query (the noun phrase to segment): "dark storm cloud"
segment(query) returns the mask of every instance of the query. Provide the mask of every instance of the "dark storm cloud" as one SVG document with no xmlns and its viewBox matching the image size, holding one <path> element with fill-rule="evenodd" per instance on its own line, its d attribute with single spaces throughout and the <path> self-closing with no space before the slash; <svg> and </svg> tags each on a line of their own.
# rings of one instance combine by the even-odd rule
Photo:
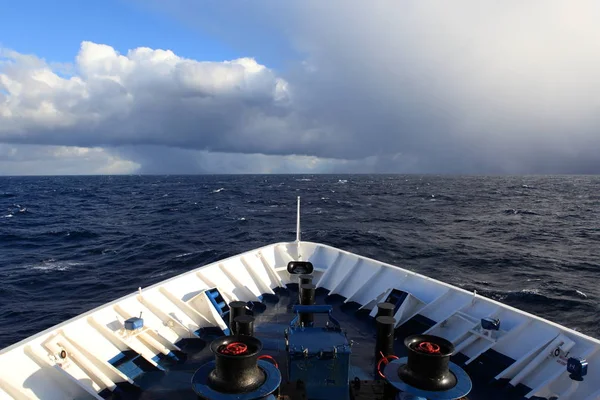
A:
<svg viewBox="0 0 600 400">
<path fill-rule="evenodd" d="M 600 29 L 597 20 L 600 10 L 600 3 L 593 1 L 570 2 L 558 1 L 468 1 L 446 2 L 422 0 L 395 2 L 328 1 L 252 2 L 214 7 L 213 3 L 176 0 L 160 7 L 189 24 L 221 36 L 241 48 L 249 48 L 260 60 L 275 60 L 278 53 L 293 58 L 292 53 L 303 60 L 303 68 L 287 68 L 284 76 L 292 90 L 297 109 L 326 128 L 326 134 L 336 137 L 336 145 L 328 149 L 328 155 L 343 158 L 373 156 L 382 158 L 381 164 L 403 171 L 407 164 L 425 172 L 512 172 L 599 172 L 600 132 Z M 263 48 L 259 45 L 268 36 L 277 36 L 276 46 Z"/>
</svg>

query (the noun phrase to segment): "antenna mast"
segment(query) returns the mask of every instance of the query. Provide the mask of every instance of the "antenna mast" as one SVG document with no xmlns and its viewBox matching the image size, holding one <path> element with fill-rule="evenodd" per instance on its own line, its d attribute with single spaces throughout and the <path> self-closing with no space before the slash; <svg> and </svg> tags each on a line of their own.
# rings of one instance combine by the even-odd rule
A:
<svg viewBox="0 0 600 400">
<path fill-rule="evenodd" d="M 300 215 L 300 196 L 298 196 L 297 199 L 297 218 L 296 237 L 296 242 L 300 242 L 301 238 L 301 234 Z"/>
</svg>

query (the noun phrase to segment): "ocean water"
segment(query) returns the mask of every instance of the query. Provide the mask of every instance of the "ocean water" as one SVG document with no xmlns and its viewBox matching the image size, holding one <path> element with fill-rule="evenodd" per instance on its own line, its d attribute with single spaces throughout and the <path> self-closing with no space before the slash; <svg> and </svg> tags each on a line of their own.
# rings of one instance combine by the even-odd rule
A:
<svg viewBox="0 0 600 400">
<path fill-rule="evenodd" d="M 196 267 L 273 242 L 295 240 L 295 196 L 302 196 L 302 239 L 321 242 L 407 268 L 484 295 L 600 338 L 600 177 L 583 176 L 463 177 L 402 175 L 271 175 L 267 176 L 109 176 L 87 177 L 0 177 L 0 348 L 109 301 Z"/>
</svg>

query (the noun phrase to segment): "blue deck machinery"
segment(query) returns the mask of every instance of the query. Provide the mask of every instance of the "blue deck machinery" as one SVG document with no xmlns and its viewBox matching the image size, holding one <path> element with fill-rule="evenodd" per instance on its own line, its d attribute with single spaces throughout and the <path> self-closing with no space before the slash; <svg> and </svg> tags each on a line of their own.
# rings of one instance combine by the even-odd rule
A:
<svg viewBox="0 0 600 400">
<path fill-rule="evenodd" d="M 317 400 L 334 399 L 347 400 L 349 396 L 349 378 L 351 346 L 339 323 L 332 315 L 332 305 L 314 305 L 316 287 L 311 283 L 301 283 L 299 293 L 300 305 L 293 306 L 293 311 L 296 315 L 285 332 L 286 347 L 288 362 L 288 374 L 291 381 L 302 381 L 306 389 L 307 398 Z M 328 317 L 325 326 L 317 326 L 314 321 L 314 316 L 324 314 Z"/>
<path fill-rule="evenodd" d="M 382 400 L 452 400 L 464 398 L 470 392 L 472 384 L 466 372 L 449 360 L 454 351 L 454 345 L 442 338 L 429 335 L 414 335 L 404 338 L 407 357 L 399 358 L 394 355 L 395 321 L 392 315 L 395 309 L 394 304 L 380 303 L 376 320 L 376 339 L 374 349 L 375 360 L 374 379 L 365 382 L 350 376 L 352 347 L 345 333 L 333 314 L 333 306 L 315 304 L 316 287 L 312 282 L 312 263 L 294 261 L 287 266 L 290 274 L 298 275 L 299 283 L 298 302 L 292 308 L 294 315 L 288 326 L 282 333 L 285 349 L 276 355 L 285 367 L 283 375 L 274 357 L 260 354 L 263 349 L 262 341 L 254 336 L 254 318 L 246 313 L 244 303 L 234 302 L 229 304 L 229 319 L 230 335 L 215 339 L 209 346 L 215 358 L 198 369 L 192 379 L 192 387 L 199 399 L 216 400 L 326 400 L 330 399 L 349 400 L 375 399 Z M 374 360 L 361 360 L 363 365 L 369 365 Z"/>
</svg>

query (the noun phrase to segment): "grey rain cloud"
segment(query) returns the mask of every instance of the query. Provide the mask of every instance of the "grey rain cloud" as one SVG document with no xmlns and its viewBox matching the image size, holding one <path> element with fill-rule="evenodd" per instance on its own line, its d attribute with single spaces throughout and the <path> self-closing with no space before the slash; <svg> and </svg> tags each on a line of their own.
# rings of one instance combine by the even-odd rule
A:
<svg viewBox="0 0 600 400">
<path fill-rule="evenodd" d="M 475 1 L 437 2 L 426 0 L 399 2 L 317 1 L 255 2 L 222 3 L 176 0 L 152 5 L 157 10 L 223 39 L 253 57 L 225 62 L 206 62 L 184 59 L 168 51 L 139 48 L 120 56 L 109 46 L 83 42 L 71 76 L 60 78 L 45 61 L 4 50 L 0 67 L 0 141 L 14 145 L 28 144 L 103 148 L 110 157 L 140 165 L 140 172 L 237 172 L 295 172 L 572 173 L 600 173 L 600 29 L 596 17 L 600 11 L 599 2 L 529 1 L 479 2 Z"/>
</svg>

